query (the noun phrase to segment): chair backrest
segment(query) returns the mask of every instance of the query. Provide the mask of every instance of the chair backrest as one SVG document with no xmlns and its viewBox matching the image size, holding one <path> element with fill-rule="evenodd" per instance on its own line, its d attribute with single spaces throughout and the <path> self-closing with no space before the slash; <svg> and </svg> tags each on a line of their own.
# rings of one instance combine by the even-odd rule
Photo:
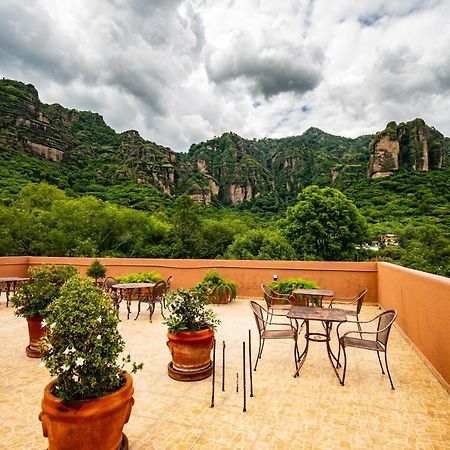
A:
<svg viewBox="0 0 450 450">
<path fill-rule="evenodd" d="M 267 321 L 264 317 L 267 317 L 268 313 L 268 311 L 264 309 L 261 305 L 254 301 L 250 301 L 250 306 L 254 314 L 255 319 L 260 336 L 265 329 Z"/>
<path fill-rule="evenodd" d="M 356 312 L 359 316 L 359 314 L 361 311 L 362 305 L 363 303 L 368 290 L 366 287 L 365 289 L 358 294 L 356 298 Z"/>
<path fill-rule="evenodd" d="M 268 308 L 272 307 L 274 300 L 273 292 L 267 285 L 263 284 L 261 284 L 261 288 L 263 292 L 263 298 L 265 301 Z"/>
<path fill-rule="evenodd" d="M 111 277 L 108 277 L 104 280 L 103 285 L 103 289 L 107 291 L 110 291 L 112 285 L 117 284 L 117 280 L 115 278 Z"/>
<path fill-rule="evenodd" d="M 388 340 L 391 328 L 397 316 L 397 311 L 393 310 L 389 310 L 382 313 L 378 316 L 379 320 L 378 321 L 377 331 L 381 331 L 377 335 L 377 341 L 381 343 L 385 347 L 386 347 Z"/>
<path fill-rule="evenodd" d="M 162 280 L 156 283 L 152 290 L 151 297 L 151 302 L 160 302 L 163 300 L 163 296 L 166 291 L 166 282 Z"/>
<path fill-rule="evenodd" d="M 169 276 L 166 281 L 165 283 L 166 285 L 166 291 L 169 291 L 171 287 L 172 279 L 173 281 L 173 276 Z"/>
</svg>

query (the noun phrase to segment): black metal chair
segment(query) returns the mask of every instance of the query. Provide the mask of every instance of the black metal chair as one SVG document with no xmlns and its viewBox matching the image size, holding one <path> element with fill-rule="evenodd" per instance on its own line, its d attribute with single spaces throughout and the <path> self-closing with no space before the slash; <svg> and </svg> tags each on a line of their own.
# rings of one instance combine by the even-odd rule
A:
<svg viewBox="0 0 450 450">
<path fill-rule="evenodd" d="M 342 304 L 350 306 L 354 306 L 354 309 L 343 309 L 347 316 L 356 317 L 357 325 L 358 329 L 360 329 L 359 320 L 359 315 L 361 311 L 364 300 L 368 290 L 366 287 L 365 289 L 360 292 L 355 296 L 350 298 L 342 297 L 334 297 L 329 304 L 328 307 L 333 307 L 335 303 Z M 339 309 L 342 309 L 339 304 Z"/>
<path fill-rule="evenodd" d="M 298 369 L 299 352 L 297 343 L 298 337 L 298 328 L 291 323 L 271 323 L 272 316 L 286 317 L 284 315 L 272 313 L 264 308 L 255 301 L 251 301 L 250 306 L 253 312 L 255 319 L 259 335 L 259 348 L 254 369 L 256 371 L 259 359 L 261 358 L 264 345 L 266 339 L 294 339 L 294 355 L 296 370 Z M 269 329 L 268 326 L 274 326 L 274 325 L 286 327 L 285 328 Z"/>
<path fill-rule="evenodd" d="M 114 305 L 117 309 L 119 308 L 120 300 L 121 300 L 117 292 L 113 289 L 112 288 L 113 285 L 118 283 L 116 279 L 112 277 L 107 277 L 103 282 L 102 288 L 104 292 L 105 292 L 111 296 Z"/>
<path fill-rule="evenodd" d="M 344 386 L 346 372 L 347 362 L 346 347 L 352 347 L 372 351 L 376 351 L 381 369 L 383 375 L 385 374 L 380 356 L 380 352 L 385 353 L 385 364 L 392 390 L 396 389 L 393 384 L 388 365 L 387 356 L 387 349 L 389 336 L 391 328 L 397 316 L 397 311 L 393 310 L 389 310 L 380 314 L 374 318 L 368 321 L 349 321 L 341 323 L 337 326 L 337 332 L 339 344 L 338 363 L 338 367 L 340 367 L 339 361 L 340 359 L 341 347 L 344 357 L 344 366 L 341 384 Z M 358 323 L 358 330 L 347 331 L 341 337 L 339 334 L 339 329 L 343 323 Z M 378 319 L 377 331 L 363 331 L 360 324 L 365 324 L 373 322 Z M 374 339 L 366 339 L 361 336 L 368 336 L 369 337 L 373 335 Z M 353 337 L 353 335 L 358 335 L 361 337 Z"/>
</svg>

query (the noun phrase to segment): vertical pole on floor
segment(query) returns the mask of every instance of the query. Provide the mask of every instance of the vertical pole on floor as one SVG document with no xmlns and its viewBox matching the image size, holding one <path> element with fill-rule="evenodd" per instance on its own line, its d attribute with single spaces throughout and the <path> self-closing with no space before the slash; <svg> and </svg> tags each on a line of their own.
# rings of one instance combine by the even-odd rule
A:
<svg viewBox="0 0 450 450">
<path fill-rule="evenodd" d="M 215 359 L 216 341 L 214 338 L 213 343 L 213 351 L 212 370 L 212 389 L 211 408 L 215 407 L 214 406 L 215 394 Z"/>
<path fill-rule="evenodd" d="M 239 391 L 239 376 L 237 371 L 236 376 L 236 393 L 240 392 Z"/>
<path fill-rule="evenodd" d="M 243 345 L 243 412 L 246 412 L 246 344 L 244 340 Z"/>
<path fill-rule="evenodd" d="M 222 390 L 224 393 L 225 389 L 225 351 L 226 345 L 224 340 L 223 343 L 223 350 L 222 359 L 223 363 L 222 364 Z"/>
<path fill-rule="evenodd" d="M 251 331 L 249 328 L 249 368 L 250 386 L 250 397 L 253 397 L 253 386 L 252 367 L 251 346 Z"/>
</svg>

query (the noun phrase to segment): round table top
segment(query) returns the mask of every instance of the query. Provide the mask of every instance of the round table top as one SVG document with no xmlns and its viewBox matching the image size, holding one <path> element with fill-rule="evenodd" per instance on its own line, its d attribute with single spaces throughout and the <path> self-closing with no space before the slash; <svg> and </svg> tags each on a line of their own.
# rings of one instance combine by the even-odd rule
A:
<svg viewBox="0 0 450 450">
<path fill-rule="evenodd" d="M 111 286 L 111 288 L 116 289 L 130 289 L 149 288 L 153 288 L 155 285 L 155 283 L 118 283 L 120 284 L 115 284 Z"/>
<path fill-rule="evenodd" d="M 330 297 L 334 296 L 334 291 L 330 290 L 312 289 L 295 289 L 294 291 L 293 289 L 293 294 L 309 295 L 314 296 L 314 295 L 319 296 Z"/>
</svg>

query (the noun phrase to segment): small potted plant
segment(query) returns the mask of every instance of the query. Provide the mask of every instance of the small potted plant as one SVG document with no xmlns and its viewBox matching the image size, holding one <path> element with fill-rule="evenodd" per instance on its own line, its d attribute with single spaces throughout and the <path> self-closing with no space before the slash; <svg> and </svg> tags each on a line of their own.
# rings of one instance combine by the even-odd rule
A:
<svg viewBox="0 0 450 450">
<path fill-rule="evenodd" d="M 163 321 L 168 327 L 168 346 L 173 357 L 168 367 L 168 373 L 171 378 L 182 381 L 193 381 L 207 378 L 212 372 L 212 365 L 210 355 L 214 339 L 214 331 L 220 322 L 213 311 L 207 308 L 207 289 L 197 286 L 189 290 L 181 289 L 166 293 L 165 299 L 170 315 Z"/>
<path fill-rule="evenodd" d="M 206 288 L 209 292 L 208 299 L 210 303 L 221 304 L 228 303 L 232 301 L 236 298 L 237 290 L 237 283 L 229 280 L 225 280 L 218 272 L 214 271 L 209 271 L 205 276 L 198 286 L 202 286 Z"/>
<path fill-rule="evenodd" d="M 98 279 L 101 279 L 106 278 L 105 277 L 107 270 L 105 266 L 100 261 L 96 259 L 91 264 L 87 269 L 85 274 L 89 277 L 93 278 L 95 281 L 95 285 L 99 285 Z"/>
<path fill-rule="evenodd" d="M 118 359 L 125 346 L 124 341 L 118 331 L 119 318 L 109 296 L 94 286 L 91 279 L 83 279 L 74 276 L 62 287 L 60 297 L 49 306 L 47 316 L 50 332 L 40 341 L 43 351 L 42 360 L 52 376 L 57 377 L 45 387 L 42 409 L 39 417 L 42 422 L 43 435 L 49 439 L 49 449 L 108 449 L 128 448 L 126 438 L 122 432 L 123 426 L 128 421 L 134 401 L 132 379 L 131 375 L 123 370 L 125 364 L 132 361 L 128 354 L 119 365 Z M 142 368 L 142 364 L 133 363 L 131 374 Z"/>
<path fill-rule="evenodd" d="M 62 285 L 71 277 L 78 273 L 77 269 L 73 266 L 67 265 L 55 266 L 57 265 L 43 265 L 36 268 L 29 268 L 28 273 L 31 279 L 27 282 L 22 284 L 11 300 L 16 309 L 15 315 L 27 318 L 29 337 L 29 344 L 26 348 L 26 353 L 28 357 L 37 358 L 41 356 L 39 341 L 47 331 L 45 319 L 47 308 L 59 295 Z"/>
</svg>

